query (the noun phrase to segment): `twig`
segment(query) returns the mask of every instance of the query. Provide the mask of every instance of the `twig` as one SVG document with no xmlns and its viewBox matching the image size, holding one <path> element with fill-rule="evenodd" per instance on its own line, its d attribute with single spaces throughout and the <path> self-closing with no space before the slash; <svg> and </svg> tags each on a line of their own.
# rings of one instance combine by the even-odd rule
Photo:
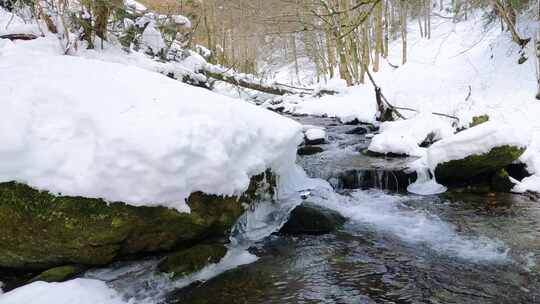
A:
<svg viewBox="0 0 540 304">
<path fill-rule="evenodd" d="M 314 91 L 314 89 L 310 88 L 305 88 L 293 86 L 289 85 L 276 82 L 275 85 L 287 87 L 293 89 L 301 90 L 306 91 Z"/>
<path fill-rule="evenodd" d="M 468 87 L 469 91 L 467 97 L 466 96 L 465 101 L 469 101 L 470 97 L 471 99 L 472 92 L 472 88 L 470 84 Z"/>
</svg>

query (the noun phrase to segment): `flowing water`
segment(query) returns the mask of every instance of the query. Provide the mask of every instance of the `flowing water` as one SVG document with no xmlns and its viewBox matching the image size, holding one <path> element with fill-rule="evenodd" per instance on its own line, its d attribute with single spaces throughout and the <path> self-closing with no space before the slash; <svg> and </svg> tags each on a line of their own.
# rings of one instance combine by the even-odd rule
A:
<svg viewBox="0 0 540 304">
<path fill-rule="evenodd" d="M 299 163 L 311 177 L 327 180 L 333 187 L 315 187 L 301 195 L 306 200 L 338 211 L 349 219 L 345 226 L 335 233 L 321 236 L 266 236 L 282 223 L 290 209 L 299 203 L 296 199 L 283 200 L 281 207 L 262 203 L 245 215 L 235 231 L 232 248 L 224 260 L 191 277 L 175 282 L 154 272 L 156 260 L 118 265 L 112 268 L 90 271 L 86 276 L 105 280 L 118 290 L 142 303 L 292 303 L 540 303 L 540 267 L 536 264 L 540 257 L 540 203 L 521 196 L 506 194 L 478 194 L 451 192 L 435 196 L 419 196 L 408 194 L 405 189 L 417 177 L 405 169 L 410 159 L 386 159 L 367 156 L 360 152 L 368 146 L 369 139 L 359 127 L 371 132 L 367 126 L 343 125 L 330 118 L 295 117 L 300 123 L 325 127 L 329 140 L 321 154 L 299 157 Z"/>
</svg>

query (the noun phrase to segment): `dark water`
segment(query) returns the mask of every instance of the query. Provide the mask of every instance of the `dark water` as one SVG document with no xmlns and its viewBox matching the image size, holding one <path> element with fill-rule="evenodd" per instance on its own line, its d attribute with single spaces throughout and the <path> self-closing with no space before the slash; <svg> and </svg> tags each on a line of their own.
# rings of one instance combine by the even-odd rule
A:
<svg viewBox="0 0 540 304">
<path fill-rule="evenodd" d="M 525 197 L 507 194 L 476 194 L 452 192 L 438 196 L 422 197 L 409 195 L 398 189 L 387 187 L 391 174 L 372 174 L 370 178 L 379 179 L 374 185 L 387 191 L 344 188 L 341 180 L 344 172 L 353 169 L 359 172 L 393 172 L 403 170 L 408 160 L 371 158 L 359 153 L 370 142 L 365 136 L 344 134 L 357 126 L 344 126 L 331 119 L 303 117 L 297 118 L 304 124 L 321 125 L 327 128 L 330 143 L 323 145 L 324 153 L 299 159 L 300 163 L 311 176 L 325 179 L 335 186 L 339 194 L 314 194 L 313 200 L 340 212 L 350 219 L 337 233 L 321 236 L 271 236 L 249 249 L 260 258 L 255 262 L 226 272 L 203 283 L 198 282 L 169 293 L 166 302 L 171 303 L 540 303 L 540 268 L 537 264 L 540 254 L 540 204 Z"/>
</svg>

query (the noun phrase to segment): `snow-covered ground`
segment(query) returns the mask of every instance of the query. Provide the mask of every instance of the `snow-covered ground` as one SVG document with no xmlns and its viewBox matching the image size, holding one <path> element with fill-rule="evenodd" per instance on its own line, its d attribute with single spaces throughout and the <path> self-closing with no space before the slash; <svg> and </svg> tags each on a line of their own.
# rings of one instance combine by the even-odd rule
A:
<svg viewBox="0 0 540 304">
<path fill-rule="evenodd" d="M 54 283 L 36 282 L 16 289 L 0 296 L 0 303 L 5 304 L 75 304 L 127 304 L 118 293 L 109 287 L 103 281 L 88 279 L 76 279 L 62 283 Z"/>
<path fill-rule="evenodd" d="M 538 175 L 525 179 L 514 191 L 540 190 L 540 119 L 540 101 L 534 99 L 537 91 L 534 44 L 530 42 L 525 51 L 526 62 L 519 64 L 520 47 L 511 40 L 510 32 L 500 32 L 500 25 L 495 22 L 487 26 L 481 11 L 470 15 L 468 21 L 453 23 L 451 19 L 433 17 L 432 38 L 428 40 L 420 37 L 416 22 L 410 22 L 408 40 L 409 46 L 407 63 L 396 68 L 384 62 L 379 72 L 372 74 L 389 102 L 396 106 L 415 109 L 419 112 L 400 110 L 410 120 L 382 123 L 380 133 L 374 137 L 370 149 L 375 152 L 405 154 L 422 157 L 427 151 L 419 146 L 430 133 L 437 139 L 451 137 L 457 128 L 467 127 L 474 116 L 488 114 L 492 122 L 499 126 L 510 126 L 513 131 L 503 134 L 509 140 L 517 136 L 528 135 L 533 140 L 527 145 L 528 149 L 520 160 L 527 164 L 529 172 Z M 284 107 L 286 111 L 294 113 L 333 116 L 345 121 L 356 119 L 369 123 L 374 123 L 377 111 L 373 86 L 368 82 L 364 85 L 340 89 L 332 83 L 332 88 L 338 88 L 341 94 L 318 99 L 314 98 L 284 97 L 282 103 L 271 107 Z M 532 11 L 520 18 L 519 30 L 523 37 L 535 37 L 537 26 Z M 401 62 L 401 40 L 392 42 L 388 62 L 396 65 Z M 459 121 L 448 117 L 431 115 L 432 111 L 458 117 Z M 470 140 L 466 145 L 479 145 L 478 141 Z"/>
<path fill-rule="evenodd" d="M 139 53 L 126 54 L 110 45 L 106 51 L 81 51 L 75 56 L 64 56 L 55 35 L 49 35 L 30 41 L 18 41 L 0 40 L 0 98 L 2 105 L 0 116 L 0 158 L 11 160 L 0 164 L 0 182 L 17 181 L 57 193 L 95 197 L 137 205 L 158 204 L 186 210 L 185 200 L 191 192 L 202 191 L 210 194 L 227 195 L 238 194 L 247 188 L 251 176 L 258 174 L 271 167 L 279 175 L 294 167 L 296 148 L 302 139 L 302 129 L 298 123 L 256 106 L 178 82 L 155 72 L 156 62 Z M 0 28 L 4 28 L 7 18 L 1 18 Z"/>
</svg>

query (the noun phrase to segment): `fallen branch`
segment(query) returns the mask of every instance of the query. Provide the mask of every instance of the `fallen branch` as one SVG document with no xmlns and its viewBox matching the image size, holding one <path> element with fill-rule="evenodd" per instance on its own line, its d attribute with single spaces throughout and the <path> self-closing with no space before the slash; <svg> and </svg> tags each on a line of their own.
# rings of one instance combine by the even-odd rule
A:
<svg viewBox="0 0 540 304">
<path fill-rule="evenodd" d="M 409 111 L 420 112 L 418 110 L 410 108 L 404 107 L 398 107 L 391 104 L 382 93 L 382 90 L 376 83 L 368 68 L 363 69 L 366 71 L 369 78 L 375 89 L 378 108 L 379 108 L 379 115 L 378 120 L 382 122 L 386 121 L 390 121 L 394 120 L 393 115 L 394 113 L 397 117 L 405 120 L 406 118 L 397 110 L 405 110 Z M 457 120 L 459 123 L 459 118 L 451 115 L 436 112 L 432 112 L 433 115 L 445 117 Z"/>
<path fill-rule="evenodd" d="M 276 82 L 275 84 L 279 86 L 287 87 L 293 89 L 301 90 L 303 91 L 307 91 L 311 92 L 315 90 L 311 88 L 305 88 L 293 86 L 285 84 L 279 83 Z"/>
<path fill-rule="evenodd" d="M 203 68 L 203 73 L 208 77 L 216 80 L 226 82 L 233 85 L 270 94 L 283 96 L 289 94 L 293 95 L 302 94 L 313 94 L 314 89 L 297 87 L 278 83 L 272 84 L 266 84 L 261 81 L 254 81 L 241 76 L 227 70 L 222 72 L 217 66 L 209 65 Z M 334 94 L 338 92 L 328 91 L 323 92 L 326 94 Z"/>
<path fill-rule="evenodd" d="M 218 80 L 226 82 L 230 84 L 270 94 L 277 95 L 295 94 L 296 92 L 286 89 L 275 86 L 268 86 L 261 84 L 256 83 L 247 81 L 247 80 L 222 73 L 214 72 L 215 71 L 204 70 L 205 74 L 209 77 Z"/>
<path fill-rule="evenodd" d="M 0 35 L 0 39 L 8 39 L 12 41 L 17 40 L 33 40 L 39 38 L 39 36 L 32 34 L 8 34 L 4 35 Z"/>
<path fill-rule="evenodd" d="M 393 115 L 394 113 L 399 117 L 397 118 L 406 119 L 393 105 L 389 103 L 385 96 L 383 95 L 382 90 L 376 83 L 373 77 L 369 71 L 369 68 L 365 67 L 364 69 L 366 72 L 371 82 L 374 87 L 376 95 L 376 99 L 379 110 L 379 115 L 378 120 L 383 122 L 386 121 L 390 121 L 394 120 Z"/>
</svg>

